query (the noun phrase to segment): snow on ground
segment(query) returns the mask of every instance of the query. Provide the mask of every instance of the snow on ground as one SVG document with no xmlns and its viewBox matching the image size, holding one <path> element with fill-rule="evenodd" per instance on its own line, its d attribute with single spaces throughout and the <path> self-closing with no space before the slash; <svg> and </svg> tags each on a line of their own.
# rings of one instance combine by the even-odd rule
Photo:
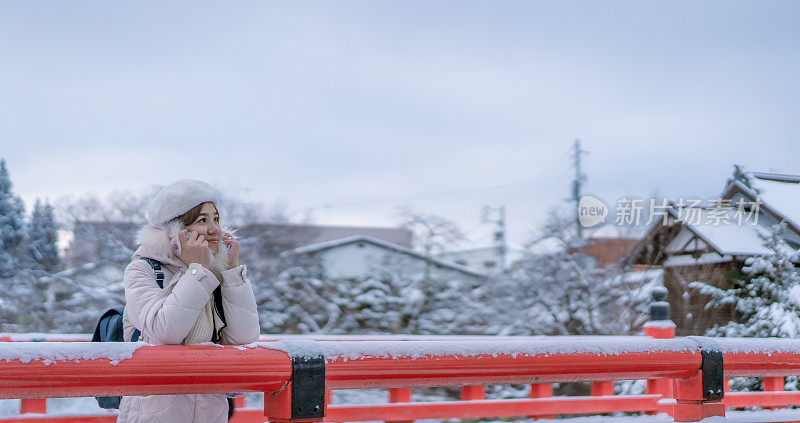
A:
<svg viewBox="0 0 800 423">
<path fill-rule="evenodd" d="M 0 416 L 15 415 L 19 413 L 21 400 L 17 399 L 4 399 L 0 401 Z"/>
<path fill-rule="evenodd" d="M 47 399 L 47 405 L 48 415 L 99 415 L 116 414 L 117 410 L 108 410 L 100 408 L 94 397 L 83 397 L 81 398 L 51 398 Z M 5 400 L 0 400 L 0 416 L 7 416 L 18 415 L 20 408 L 20 399 L 7 399 Z"/>
</svg>

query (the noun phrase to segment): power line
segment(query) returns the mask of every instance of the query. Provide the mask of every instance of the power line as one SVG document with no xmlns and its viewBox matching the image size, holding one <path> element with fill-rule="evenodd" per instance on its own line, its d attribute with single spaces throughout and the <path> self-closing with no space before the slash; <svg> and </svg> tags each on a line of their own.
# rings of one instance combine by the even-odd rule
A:
<svg viewBox="0 0 800 423">
<path fill-rule="evenodd" d="M 392 197 L 387 197 L 375 199 L 350 202 L 332 203 L 327 203 L 310 207 L 310 209 L 340 207 L 347 207 L 394 202 L 430 198 L 449 196 L 481 191 L 485 191 L 517 187 L 524 187 L 539 181 L 552 179 L 551 176 L 546 178 L 535 179 L 519 182 L 469 188 L 431 193 Z"/>
</svg>

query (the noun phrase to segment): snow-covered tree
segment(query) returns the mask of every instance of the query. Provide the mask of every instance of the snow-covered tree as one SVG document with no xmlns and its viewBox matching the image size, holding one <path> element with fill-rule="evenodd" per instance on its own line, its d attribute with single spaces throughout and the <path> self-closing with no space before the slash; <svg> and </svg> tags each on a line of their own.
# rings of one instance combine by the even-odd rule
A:
<svg viewBox="0 0 800 423">
<path fill-rule="evenodd" d="M 254 285 L 263 332 L 268 333 L 384 334 L 485 334 L 487 316 L 495 314 L 487 312 L 481 296 L 485 294 L 483 283 L 476 278 L 464 278 L 437 272 L 426 278 L 421 267 L 409 265 L 408 259 L 401 256 L 388 257 L 373 264 L 369 272 L 354 278 L 336 279 L 325 276 L 324 270 L 314 258 L 299 256 L 284 257 L 283 269 L 275 278 Z"/>
<path fill-rule="evenodd" d="M 29 266 L 30 262 L 26 259 L 25 248 L 26 232 L 24 204 L 21 199 L 13 194 L 11 181 L 5 160 L 0 159 L 0 287 L 0 330 L 13 331 L 35 323 L 38 315 L 35 302 L 40 297 L 36 285 L 36 279 Z"/>
<path fill-rule="evenodd" d="M 649 300 L 649 287 L 646 283 L 632 285 L 624 281 L 622 268 L 615 266 L 599 267 L 594 259 L 583 252 L 587 234 L 579 236 L 575 228 L 574 221 L 567 213 L 553 210 L 537 236 L 529 244 L 526 253 L 512 265 L 508 272 L 493 282 L 492 291 L 489 301 L 492 309 L 504 311 L 490 322 L 492 333 L 506 335 L 528 335 L 532 334 L 561 335 L 631 334 L 639 330 L 646 312 L 646 304 Z M 547 249 L 540 246 L 545 242 L 549 243 Z"/>
<path fill-rule="evenodd" d="M 420 213 L 409 209 L 401 209 L 400 214 L 402 221 L 402 226 L 412 231 L 414 235 L 416 247 L 429 256 L 442 251 L 445 247 L 450 246 L 464 239 L 464 234 L 455 223 L 443 217 L 431 214 Z"/>
<path fill-rule="evenodd" d="M 437 215 L 421 213 L 404 207 L 400 212 L 403 227 L 413 232 L 415 248 L 419 250 L 427 257 L 432 257 L 436 253 L 442 252 L 447 246 L 451 246 L 464 239 L 464 234 L 456 224 L 448 219 Z M 432 264 L 430 259 L 425 265 L 423 278 L 428 281 L 431 276 L 431 268 Z"/>
<path fill-rule="evenodd" d="M 746 278 L 734 281 L 732 289 L 721 289 L 701 281 L 691 283 L 690 286 L 699 289 L 701 293 L 710 295 L 711 299 L 705 307 L 733 306 L 737 316 L 736 320 L 710 329 L 706 334 L 712 336 L 797 338 L 800 334 L 800 276 L 794 264 L 800 262 L 800 253 L 787 244 L 782 235 L 785 225 L 777 225 L 766 234 L 759 234 L 768 253 L 760 256 L 748 257 L 742 270 Z"/>
<path fill-rule="evenodd" d="M 440 269 L 428 274 L 424 267 L 415 266 L 410 257 L 399 255 L 385 257 L 381 262 L 373 263 L 370 271 L 357 281 L 357 286 L 352 287 L 351 306 L 346 315 L 355 317 L 360 324 L 354 328 L 361 333 L 396 333 L 442 335 L 461 334 L 485 334 L 486 316 L 484 302 L 486 280 Z"/>
<path fill-rule="evenodd" d="M 25 207 L 20 197 L 13 195 L 11 180 L 4 159 L 0 159 L 0 278 L 10 278 L 16 273 L 24 256 L 22 249 L 25 236 Z"/>
<path fill-rule="evenodd" d="M 28 238 L 27 249 L 30 257 L 36 268 L 52 272 L 56 270 L 60 267 L 60 259 L 58 254 L 57 239 L 57 227 L 54 218 L 53 207 L 48 203 L 43 203 L 37 199 L 34 206 L 28 231 Z"/>
</svg>

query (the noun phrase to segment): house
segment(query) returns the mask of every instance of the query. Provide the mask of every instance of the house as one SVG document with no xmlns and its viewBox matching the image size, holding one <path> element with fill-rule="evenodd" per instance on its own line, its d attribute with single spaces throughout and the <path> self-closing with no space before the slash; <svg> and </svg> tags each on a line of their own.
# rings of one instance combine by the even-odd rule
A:
<svg viewBox="0 0 800 423">
<path fill-rule="evenodd" d="M 504 262 L 506 259 L 506 246 L 491 246 L 489 247 L 483 247 L 453 251 L 448 251 L 437 254 L 437 257 L 443 260 L 473 269 L 488 274 L 498 274 L 503 272 L 506 267 Z"/>
<path fill-rule="evenodd" d="M 318 260 L 327 277 L 334 279 L 356 279 L 380 267 L 384 267 L 388 270 L 403 273 L 416 278 L 427 273 L 432 277 L 476 281 L 485 279 L 487 275 L 459 264 L 428 256 L 397 244 L 388 242 L 368 236 L 359 235 L 300 247 L 288 251 L 283 255 L 290 256 L 301 256 Z"/>
<path fill-rule="evenodd" d="M 716 324 L 723 324 L 736 318 L 732 307 L 705 308 L 709 298 L 688 287 L 691 282 L 702 281 L 724 289 L 732 287 L 732 283 L 745 277 L 741 270 L 747 258 L 770 252 L 762 245 L 761 235 L 769 233 L 771 226 L 783 221 L 788 226 L 782 237 L 796 250 L 800 243 L 800 176 L 754 172 L 744 172 L 740 166 L 736 166 L 733 177 L 727 180 L 719 198 L 696 207 L 688 207 L 682 202 L 670 204 L 663 216 L 654 222 L 626 259 L 627 265 L 662 269 L 663 282 L 668 291 L 668 301 L 671 307 L 671 319 L 676 323 L 678 336 L 701 335 Z"/>
</svg>

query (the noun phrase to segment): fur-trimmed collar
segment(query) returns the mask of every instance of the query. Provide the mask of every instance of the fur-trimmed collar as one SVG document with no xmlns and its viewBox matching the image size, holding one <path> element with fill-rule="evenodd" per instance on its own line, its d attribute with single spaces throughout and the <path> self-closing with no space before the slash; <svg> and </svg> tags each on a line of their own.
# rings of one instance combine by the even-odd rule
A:
<svg viewBox="0 0 800 423">
<path fill-rule="evenodd" d="M 144 258 L 150 258 L 158 261 L 163 264 L 173 265 L 182 268 L 187 268 L 186 264 L 178 257 L 181 251 L 180 244 L 178 237 L 179 232 L 183 229 L 183 225 L 176 219 L 167 223 L 155 225 L 147 224 L 140 229 L 137 236 L 137 243 L 139 246 L 133 256 L 133 260 Z M 217 273 L 229 269 L 227 250 L 224 245 L 220 245 L 220 252 L 211 255 L 211 271 Z M 234 231 L 228 228 L 221 228 L 224 232 L 233 233 Z"/>
<path fill-rule="evenodd" d="M 140 229 L 137 236 L 137 243 L 139 246 L 133 256 L 134 261 L 143 257 L 155 259 L 163 264 L 168 264 L 182 267 L 186 267 L 184 263 L 178 258 L 176 254 L 180 254 L 180 244 L 177 238 L 178 233 L 182 230 L 182 225 L 177 221 L 172 221 L 167 223 L 155 225 L 147 224 Z"/>
</svg>

